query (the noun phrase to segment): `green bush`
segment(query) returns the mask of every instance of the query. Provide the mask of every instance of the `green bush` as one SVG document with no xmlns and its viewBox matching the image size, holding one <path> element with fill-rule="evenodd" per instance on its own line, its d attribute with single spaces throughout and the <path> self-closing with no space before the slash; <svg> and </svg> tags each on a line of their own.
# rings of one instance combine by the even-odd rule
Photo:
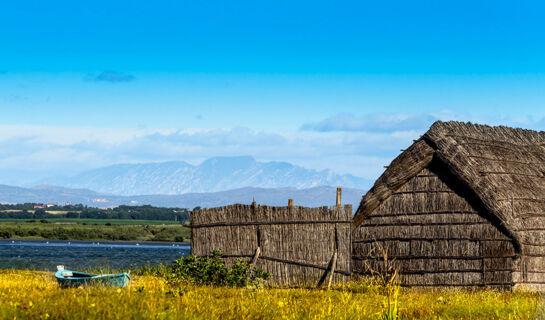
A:
<svg viewBox="0 0 545 320">
<path fill-rule="evenodd" d="M 8 230 L 3 230 L 5 231 L 0 231 L 0 238 L 8 239 L 12 237 L 12 233 Z"/>
<path fill-rule="evenodd" d="M 171 272 L 167 273 L 166 277 L 169 284 L 174 285 L 180 284 L 180 282 L 189 282 L 200 285 L 231 286 L 239 287 L 250 286 L 261 286 L 263 282 L 270 277 L 270 273 L 267 273 L 260 269 L 256 268 L 252 268 L 248 258 L 240 258 L 236 260 L 230 268 L 226 266 L 222 258 L 223 254 L 218 251 L 212 251 L 209 256 L 199 257 L 191 255 L 174 261 Z"/>
</svg>

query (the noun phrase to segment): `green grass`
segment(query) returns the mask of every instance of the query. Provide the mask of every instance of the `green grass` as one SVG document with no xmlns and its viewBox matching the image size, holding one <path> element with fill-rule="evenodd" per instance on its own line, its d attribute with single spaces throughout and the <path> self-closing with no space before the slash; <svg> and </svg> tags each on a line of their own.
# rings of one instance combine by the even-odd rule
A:
<svg viewBox="0 0 545 320">
<path fill-rule="evenodd" d="M 331 290 L 309 289 L 257 289 L 198 286 L 189 284 L 173 288 L 161 277 L 133 275 L 127 288 L 88 287 L 79 289 L 60 289 L 51 273 L 17 270 L 0 270 L 0 319 L 7 319 L 383 319 L 386 311 L 386 298 L 377 287 L 367 283 L 355 282 L 337 286 Z M 398 304 L 400 319 L 543 319 L 543 306 L 541 295 L 535 293 L 486 290 L 417 290 L 405 289 L 400 292 Z"/>
<path fill-rule="evenodd" d="M 61 218 L 33 219 L 21 219 L 8 218 L 4 219 L 0 219 L 0 224 L 4 222 L 26 222 L 30 220 L 35 220 L 38 224 L 41 220 L 45 220 L 51 223 L 64 223 L 97 224 L 105 224 L 109 223 L 113 225 L 176 225 L 180 225 L 180 221 L 166 220 L 148 220 L 126 219 L 95 219 Z"/>
<path fill-rule="evenodd" d="M 69 240 L 108 240 L 113 241 L 117 240 L 130 241 L 183 241 L 188 241 L 190 237 L 190 229 L 180 225 L 169 225 L 165 226 L 151 225 L 103 225 L 63 224 L 42 223 L 38 222 L 28 223 L 5 222 L 0 224 L 0 238 L 27 239 Z"/>
</svg>

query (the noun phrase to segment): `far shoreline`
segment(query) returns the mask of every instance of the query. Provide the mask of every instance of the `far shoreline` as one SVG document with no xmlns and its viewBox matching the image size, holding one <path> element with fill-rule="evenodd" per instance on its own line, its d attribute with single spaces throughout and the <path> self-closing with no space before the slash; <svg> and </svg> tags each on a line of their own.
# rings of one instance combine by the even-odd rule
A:
<svg viewBox="0 0 545 320">
<path fill-rule="evenodd" d="M 81 244 L 85 244 L 116 245 L 129 245 L 144 244 L 147 246 L 170 246 L 174 245 L 179 246 L 190 246 L 190 242 L 161 241 L 143 240 L 139 241 L 133 240 L 129 241 L 125 240 L 60 240 L 38 239 L 16 238 L 11 238 L 9 239 L 0 239 L 0 244 L 7 243 L 7 244 L 18 243 L 38 243 L 63 244 L 68 243 Z"/>
</svg>

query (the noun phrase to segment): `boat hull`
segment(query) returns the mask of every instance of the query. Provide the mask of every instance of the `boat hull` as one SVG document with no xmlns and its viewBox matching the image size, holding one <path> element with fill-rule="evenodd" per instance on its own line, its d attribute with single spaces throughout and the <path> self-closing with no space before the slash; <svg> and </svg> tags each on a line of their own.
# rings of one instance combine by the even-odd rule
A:
<svg viewBox="0 0 545 320">
<path fill-rule="evenodd" d="M 60 286 L 63 287 L 95 286 L 126 287 L 131 276 L 127 273 L 114 274 L 98 275 L 77 272 L 66 270 L 58 270 L 55 275 Z"/>
</svg>

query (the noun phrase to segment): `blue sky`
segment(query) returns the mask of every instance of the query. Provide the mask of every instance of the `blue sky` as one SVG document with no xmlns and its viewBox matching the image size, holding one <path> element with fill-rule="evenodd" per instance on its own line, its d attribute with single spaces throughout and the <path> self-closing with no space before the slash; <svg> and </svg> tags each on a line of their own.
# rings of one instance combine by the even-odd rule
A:
<svg viewBox="0 0 545 320">
<path fill-rule="evenodd" d="M 285 1 L 24 1 L 4 3 L 0 12 L 0 147 L 0 183 L 18 183 L 16 173 L 29 178 L 68 173 L 113 163 L 180 160 L 196 163 L 210 156 L 251 155 L 262 161 L 282 160 L 317 169 L 329 168 L 374 179 L 395 156 L 435 120 L 457 120 L 545 129 L 545 32 L 544 2 L 472 1 L 445 2 Z"/>
</svg>

